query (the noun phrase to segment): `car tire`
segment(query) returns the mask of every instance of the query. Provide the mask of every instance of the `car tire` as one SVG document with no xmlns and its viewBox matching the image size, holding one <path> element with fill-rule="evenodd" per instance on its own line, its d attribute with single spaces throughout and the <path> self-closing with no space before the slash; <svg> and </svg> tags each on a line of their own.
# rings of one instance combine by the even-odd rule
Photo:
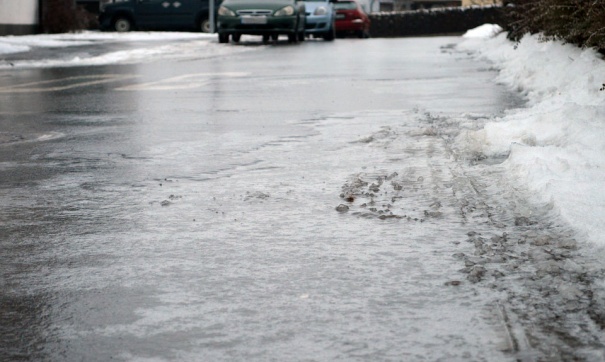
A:
<svg viewBox="0 0 605 362">
<path fill-rule="evenodd" d="M 207 18 L 204 17 L 200 19 L 198 26 L 199 31 L 205 33 L 211 33 L 212 31 L 210 24 L 210 20 Z"/>
<path fill-rule="evenodd" d="M 229 34 L 223 33 L 219 33 L 218 35 L 218 39 L 219 43 L 223 43 L 222 44 L 230 42 L 229 41 Z"/>
<path fill-rule="evenodd" d="M 237 42 L 236 43 L 240 42 L 241 36 L 242 35 L 238 33 L 234 33 L 233 35 L 232 33 L 232 38 L 233 42 Z"/>
<path fill-rule="evenodd" d="M 262 37 L 262 41 L 265 45 L 266 44 L 268 43 L 270 39 L 270 35 L 263 35 Z"/>
<path fill-rule="evenodd" d="M 300 42 L 304 42 L 306 38 L 306 35 L 304 30 L 303 30 L 298 33 L 298 41 Z"/>
<path fill-rule="evenodd" d="M 133 25 L 132 21 L 128 18 L 123 16 L 115 19 L 113 23 L 113 29 L 117 32 L 128 32 L 132 30 L 133 30 Z"/>
<path fill-rule="evenodd" d="M 332 41 L 334 40 L 336 36 L 335 31 L 335 27 L 333 22 L 329 30 L 323 35 L 323 39 L 326 41 Z"/>
<path fill-rule="evenodd" d="M 298 33 L 290 33 L 292 34 L 288 34 L 288 42 L 291 43 L 298 43 Z"/>
</svg>

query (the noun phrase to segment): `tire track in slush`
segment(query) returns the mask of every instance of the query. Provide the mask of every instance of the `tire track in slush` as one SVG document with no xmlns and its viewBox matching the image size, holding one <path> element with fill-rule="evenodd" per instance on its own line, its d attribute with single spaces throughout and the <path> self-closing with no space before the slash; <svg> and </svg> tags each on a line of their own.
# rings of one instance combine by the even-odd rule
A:
<svg viewBox="0 0 605 362">
<path fill-rule="evenodd" d="M 501 163 L 505 158 L 493 160 L 465 149 L 456 139 L 462 128 L 480 128 L 482 123 L 468 117 L 452 117 L 436 116 L 428 114 L 417 114 L 400 126 L 384 127 L 377 132 L 354 142 L 370 148 L 387 150 L 393 161 L 390 169 L 352 174 L 341 190 L 341 203 L 335 210 L 359 218 L 394 219 L 415 223 L 449 224 L 453 233 L 465 232 L 468 245 L 461 245 L 461 252 L 452 255 L 461 262 L 461 274 L 467 280 L 448 282 L 463 288 L 478 288 L 491 301 L 484 306 L 486 318 L 499 325 L 503 351 L 517 361 L 534 361 L 605 360 L 605 339 L 601 330 L 605 325 L 605 290 L 600 282 L 605 275 L 596 255 L 591 255 L 590 247 L 577 241 L 573 228 L 561 221 L 547 205 L 535 205 L 528 202 L 529 191 L 514 183 Z"/>
</svg>

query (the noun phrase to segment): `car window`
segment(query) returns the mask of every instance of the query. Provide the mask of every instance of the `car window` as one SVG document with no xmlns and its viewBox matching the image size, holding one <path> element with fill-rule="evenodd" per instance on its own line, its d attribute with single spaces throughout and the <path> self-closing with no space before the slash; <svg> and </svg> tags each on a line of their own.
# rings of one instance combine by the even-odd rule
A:
<svg viewBox="0 0 605 362">
<path fill-rule="evenodd" d="M 334 8 L 337 10 L 346 10 L 355 9 L 357 8 L 357 4 L 355 2 L 345 1 L 339 1 L 335 3 L 334 4 Z"/>
</svg>

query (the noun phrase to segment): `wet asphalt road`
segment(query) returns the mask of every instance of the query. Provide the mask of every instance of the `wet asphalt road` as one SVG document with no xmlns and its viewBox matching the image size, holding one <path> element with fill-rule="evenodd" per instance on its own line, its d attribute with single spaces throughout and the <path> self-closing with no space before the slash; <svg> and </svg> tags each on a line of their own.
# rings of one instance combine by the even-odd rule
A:
<svg viewBox="0 0 605 362">
<path fill-rule="evenodd" d="M 452 55 L 449 49 L 459 38 L 425 39 L 410 39 L 400 46 L 400 40 L 374 40 L 366 42 L 347 40 L 331 43 L 310 41 L 299 47 L 283 43 L 268 48 L 260 46 L 253 36 L 250 41 L 238 46 L 251 50 L 242 54 L 199 60 L 157 62 L 149 64 L 1 71 L 0 76 L 0 112 L 2 127 L 0 156 L 3 162 L 26 162 L 39 144 L 31 141 L 39 138 L 68 137 L 77 149 L 121 155 L 134 155 L 149 144 L 196 140 L 234 130 L 248 134 L 275 137 L 303 133 L 288 121 L 313 119 L 336 113 L 372 110 L 426 109 L 435 112 L 498 113 L 520 102 L 516 96 L 491 83 L 494 73 L 487 65 L 463 59 L 463 55 Z M 42 163 L 23 168 L 5 168 L 2 172 L 2 185 L 16 186 L 65 171 L 55 166 Z M 96 55 L 100 50 L 89 46 L 60 49 L 58 58 L 68 58 L 81 53 Z M 108 51 L 125 47 L 107 44 Z M 36 56 L 47 57 L 49 51 L 38 51 Z"/>
<path fill-rule="evenodd" d="M 454 139 L 463 128 L 473 129 L 507 109 L 521 105 L 520 98 L 493 82 L 494 69 L 452 49 L 459 38 L 446 38 L 309 41 L 301 45 L 244 43 L 242 53 L 205 59 L 160 60 L 146 64 L 0 71 L 0 271 L 2 275 L 0 360 L 100 361 L 307 360 L 556 360 L 597 358 L 602 341 L 596 326 L 601 309 L 590 281 L 599 271 L 579 256 L 572 232 L 545 212 L 528 212 L 521 192 L 510 187 L 496 165 L 503 160 L 486 160 L 456 148 Z M 556 325 L 546 321 L 566 313 L 573 316 Z M 567 287 L 560 299 L 546 284 Z M 525 272 L 540 276 L 528 286 Z M 524 249 L 530 245 L 542 248 L 557 244 L 546 251 Z M 553 304 L 544 311 L 535 306 Z"/>
</svg>

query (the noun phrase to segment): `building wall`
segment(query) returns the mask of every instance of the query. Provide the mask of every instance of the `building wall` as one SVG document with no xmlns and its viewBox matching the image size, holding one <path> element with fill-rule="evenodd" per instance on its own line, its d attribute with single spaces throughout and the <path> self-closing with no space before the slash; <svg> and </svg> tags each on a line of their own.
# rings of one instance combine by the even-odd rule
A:
<svg viewBox="0 0 605 362">
<path fill-rule="evenodd" d="M 366 13 L 368 13 L 375 12 L 380 10 L 380 0 L 357 0 L 357 1 Z"/>
<path fill-rule="evenodd" d="M 462 5 L 461 0 L 393 0 L 393 11 L 405 11 L 423 9 L 428 9 L 460 6 Z"/>
<path fill-rule="evenodd" d="M 37 32 L 39 28 L 39 0 L 0 0 L 0 35 L 15 35 L 32 34 Z"/>
</svg>

